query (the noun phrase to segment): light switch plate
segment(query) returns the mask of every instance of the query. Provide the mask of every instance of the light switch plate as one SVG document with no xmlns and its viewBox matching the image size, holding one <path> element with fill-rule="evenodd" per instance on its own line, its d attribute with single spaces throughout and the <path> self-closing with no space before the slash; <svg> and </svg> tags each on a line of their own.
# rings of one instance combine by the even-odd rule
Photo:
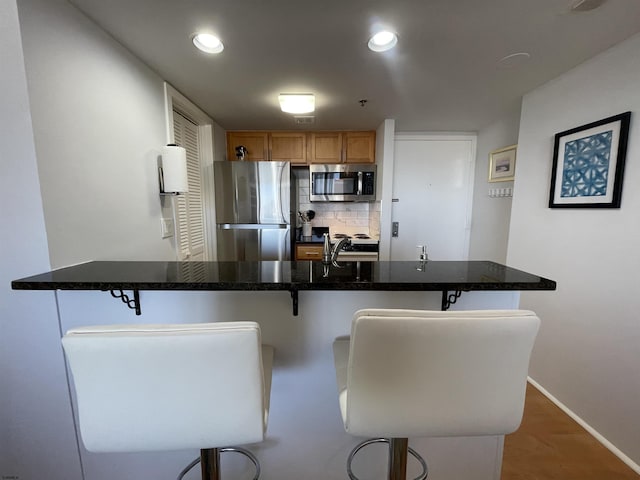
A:
<svg viewBox="0 0 640 480">
<path fill-rule="evenodd" d="M 174 228 L 173 219 L 169 218 L 161 218 L 161 232 L 162 238 L 168 238 L 173 236 L 174 234 Z"/>
</svg>

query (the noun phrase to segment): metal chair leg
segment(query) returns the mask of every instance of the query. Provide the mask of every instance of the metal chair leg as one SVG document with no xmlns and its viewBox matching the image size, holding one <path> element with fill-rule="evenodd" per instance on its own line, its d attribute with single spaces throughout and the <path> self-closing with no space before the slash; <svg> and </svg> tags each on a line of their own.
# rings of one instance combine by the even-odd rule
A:
<svg viewBox="0 0 640 480">
<path fill-rule="evenodd" d="M 220 480 L 220 453 L 218 448 L 212 448 L 210 449 L 202 449 L 200 454 L 201 472 L 201 476 L 202 480 Z"/>
<path fill-rule="evenodd" d="M 388 480 L 406 480 L 407 457 L 408 451 L 408 438 L 391 438 L 389 442 Z"/>
<path fill-rule="evenodd" d="M 404 438 L 394 438 L 390 439 L 384 438 L 378 438 L 374 439 L 368 439 L 355 446 L 350 453 L 347 460 L 347 471 L 348 475 L 351 480 L 361 480 L 352 472 L 352 462 L 355 456 L 362 448 L 375 443 L 385 443 L 389 444 L 389 469 L 388 480 L 406 480 L 406 468 L 408 453 L 418 460 L 422 467 L 422 472 L 413 480 L 425 480 L 428 475 L 428 468 L 426 462 L 423 457 L 410 447 L 408 447 L 408 439 Z"/>
<path fill-rule="evenodd" d="M 234 452 L 242 454 L 246 457 L 253 463 L 255 470 L 255 474 L 252 480 L 258 480 L 261 472 L 260 465 L 258 460 L 253 453 L 246 449 L 239 447 L 223 447 L 225 448 L 202 449 L 200 457 L 195 459 L 181 471 L 176 480 L 181 480 L 196 464 L 201 463 L 202 480 L 220 480 L 220 453 L 229 452 Z"/>
</svg>

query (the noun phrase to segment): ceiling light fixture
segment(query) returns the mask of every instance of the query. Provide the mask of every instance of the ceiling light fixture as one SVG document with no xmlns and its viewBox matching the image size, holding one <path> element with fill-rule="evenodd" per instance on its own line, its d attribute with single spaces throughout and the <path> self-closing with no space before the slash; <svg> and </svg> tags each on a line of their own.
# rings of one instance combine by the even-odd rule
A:
<svg viewBox="0 0 640 480">
<path fill-rule="evenodd" d="M 581 12 L 590 11 L 595 9 L 601 6 L 606 0 L 575 0 L 570 7 L 573 12 Z"/>
<path fill-rule="evenodd" d="M 500 66 L 507 67 L 513 67 L 521 65 L 526 63 L 530 59 L 531 55 L 527 52 L 518 52 L 507 55 L 499 60 L 498 63 Z"/>
<path fill-rule="evenodd" d="M 280 94 L 278 98 L 280 105 L 282 111 L 286 113 L 301 114 L 310 113 L 315 110 L 315 98 L 313 94 Z"/>
<path fill-rule="evenodd" d="M 387 30 L 383 30 L 373 35 L 370 39 L 368 43 L 368 48 L 375 52 L 381 52 L 389 50 L 397 44 L 398 38 L 396 34 L 392 32 Z"/>
<path fill-rule="evenodd" d="M 204 33 L 193 34 L 192 40 L 193 44 L 200 50 L 207 53 L 216 54 L 221 52 L 224 50 L 224 46 L 220 39 L 212 34 Z"/>
</svg>

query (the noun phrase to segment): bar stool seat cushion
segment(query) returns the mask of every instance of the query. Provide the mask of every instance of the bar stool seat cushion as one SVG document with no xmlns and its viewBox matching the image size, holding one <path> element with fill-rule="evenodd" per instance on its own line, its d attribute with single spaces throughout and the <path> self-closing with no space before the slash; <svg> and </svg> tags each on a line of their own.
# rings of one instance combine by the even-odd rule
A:
<svg viewBox="0 0 640 480">
<path fill-rule="evenodd" d="M 511 433 L 517 429 L 522 419 L 526 381 L 530 355 L 540 322 L 535 313 L 523 310 L 477 311 L 442 311 L 368 309 L 355 312 L 350 337 L 339 337 L 334 343 L 334 355 L 341 413 L 346 431 L 356 436 L 397 438 L 490 435 Z"/>
<path fill-rule="evenodd" d="M 222 322 L 216 323 L 161 325 L 115 325 L 72 329 L 63 337 L 63 344 L 73 375 L 77 398 L 79 423 L 82 439 L 87 450 L 97 452 L 130 452 L 212 448 L 258 442 L 264 439 L 268 416 L 273 348 L 261 346 L 259 325 L 254 322 Z"/>
</svg>

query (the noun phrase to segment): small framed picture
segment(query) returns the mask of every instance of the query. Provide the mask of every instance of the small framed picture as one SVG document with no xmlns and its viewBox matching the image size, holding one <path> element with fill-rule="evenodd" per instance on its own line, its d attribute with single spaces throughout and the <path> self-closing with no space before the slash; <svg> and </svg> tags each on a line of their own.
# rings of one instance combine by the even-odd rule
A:
<svg viewBox="0 0 640 480">
<path fill-rule="evenodd" d="M 489 160 L 489 175 L 488 182 L 514 181 L 517 145 L 512 145 L 491 152 Z"/>
<path fill-rule="evenodd" d="M 555 138 L 550 190 L 549 208 L 620 208 L 623 177 L 631 112 L 627 112 L 556 134 Z"/>
</svg>

